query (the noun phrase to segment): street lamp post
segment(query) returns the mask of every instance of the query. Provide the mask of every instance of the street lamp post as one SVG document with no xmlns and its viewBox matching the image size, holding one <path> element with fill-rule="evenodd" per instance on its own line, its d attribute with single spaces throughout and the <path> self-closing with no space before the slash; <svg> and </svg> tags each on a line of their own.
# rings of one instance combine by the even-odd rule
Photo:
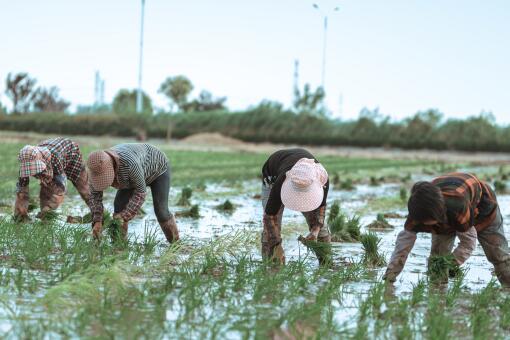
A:
<svg viewBox="0 0 510 340">
<path fill-rule="evenodd" d="M 139 63 L 138 86 L 136 100 L 136 109 L 137 113 L 141 113 L 143 110 L 142 84 L 142 73 L 143 51 L 143 43 L 144 21 L 144 14 L 145 0 L 141 0 L 141 16 L 140 39 L 139 62 Z"/>
<path fill-rule="evenodd" d="M 325 86 L 326 64 L 326 59 L 327 39 L 328 19 L 328 15 L 322 12 L 322 11 L 319 6 L 320 5 L 313 3 L 313 7 L 319 11 L 319 12 L 323 17 L 323 50 L 322 63 L 321 82 L 321 86 L 323 90 L 325 90 Z M 339 10 L 339 7 L 336 7 L 332 10 L 335 11 L 335 12 Z"/>
</svg>

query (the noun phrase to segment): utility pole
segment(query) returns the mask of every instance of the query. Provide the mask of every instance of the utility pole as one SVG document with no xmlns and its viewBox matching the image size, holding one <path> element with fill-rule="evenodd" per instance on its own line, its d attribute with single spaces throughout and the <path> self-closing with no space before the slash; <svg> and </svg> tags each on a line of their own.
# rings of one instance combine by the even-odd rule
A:
<svg viewBox="0 0 510 340">
<path fill-rule="evenodd" d="M 319 12 L 323 17 L 323 50 L 322 61 L 321 82 L 321 86 L 325 93 L 325 88 L 326 66 L 326 62 L 327 40 L 328 19 L 328 15 L 322 12 L 322 11 L 319 6 L 320 5 L 313 3 L 313 7 L 319 11 Z M 336 7 L 332 10 L 335 11 L 335 12 L 339 10 L 339 7 Z"/>
<path fill-rule="evenodd" d="M 299 94 L 299 61 L 297 58 L 294 63 L 294 75 L 293 94 L 294 100 L 298 99 L 297 97 Z"/>
<path fill-rule="evenodd" d="M 141 17 L 140 36 L 140 40 L 139 63 L 138 86 L 137 92 L 136 103 L 136 109 L 137 113 L 141 113 L 143 110 L 142 84 L 142 76 L 143 54 L 143 43 L 144 21 L 144 14 L 145 0 L 141 0 Z"/>
</svg>

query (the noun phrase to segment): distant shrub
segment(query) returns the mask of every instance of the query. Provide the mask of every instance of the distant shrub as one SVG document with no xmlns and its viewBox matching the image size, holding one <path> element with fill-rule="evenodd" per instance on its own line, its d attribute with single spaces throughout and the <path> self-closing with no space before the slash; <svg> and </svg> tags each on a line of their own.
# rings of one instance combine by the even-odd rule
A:
<svg viewBox="0 0 510 340">
<path fill-rule="evenodd" d="M 332 120 L 325 117 L 305 113 L 297 114 L 283 109 L 275 104 L 264 104 L 242 112 L 231 113 L 223 111 L 199 112 L 170 115 L 162 113 L 155 115 L 143 115 L 143 120 L 135 115 L 115 114 L 77 114 L 71 115 L 63 113 L 35 113 L 19 115 L 0 115 L 0 130 L 23 131 L 70 135 L 94 135 L 133 136 L 138 135 L 142 126 L 149 137 L 166 138 L 170 125 L 173 138 L 183 138 L 196 133 L 214 132 L 249 142 L 264 142 L 307 145 L 345 145 L 365 147 L 394 147 L 406 149 L 421 149 L 510 152 L 510 126 L 505 127 L 496 125 L 490 115 L 484 114 L 463 120 L 453 119 L 443 121 L 437 112 L 431 111 L 421 112 L 410 118 L 397 122 L 368 113 L 362 114 L 357 120 L 347 121 Z"/>
</svg>

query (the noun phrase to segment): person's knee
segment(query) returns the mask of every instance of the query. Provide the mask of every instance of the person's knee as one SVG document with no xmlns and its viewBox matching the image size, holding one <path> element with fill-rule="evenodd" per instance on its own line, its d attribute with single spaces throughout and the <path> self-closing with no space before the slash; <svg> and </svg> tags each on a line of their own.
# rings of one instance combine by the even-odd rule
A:
<svg viewBox="0 0 510 340">
<path fill-rule="evenodd" d="M 167 206 L 161 207 L 163 206 L 156 206 L 155 204 L 155 214 L 158 221 L 159 222 L 163 222 L 168 221 L 171 217 L 171 215 Z"/>
</svg>

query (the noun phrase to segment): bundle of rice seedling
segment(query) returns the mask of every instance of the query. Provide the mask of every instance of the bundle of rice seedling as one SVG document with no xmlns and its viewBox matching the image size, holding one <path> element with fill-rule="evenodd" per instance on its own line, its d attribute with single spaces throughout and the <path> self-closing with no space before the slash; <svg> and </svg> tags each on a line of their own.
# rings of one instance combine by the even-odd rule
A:
<svg viewBox="0 0 510 340">
<path fill-rule="evenodd" d="M 175 215 L 181 217 L 187 217 L 191 218 L 196 219 L 200 218 L 200 209 L 198 205 L 193 205 L 189 210 L 177 212 Z"/>
<path fill-rule="evenodd" d="M 454 277 L 459 275 L 462 273 L 462 269 L 460 267 L 457 263 L 453 255 L 449 254 L 450 255 L 434 255 L 429 258 L 428 270 L 427 273 L 431 282 L 447 282 L 449 277 Z"/>
<path fill-rule="evenodd" d="M 345 214 L 341 213 L 328 224 L 332 235 L 332 241 L 337 242 L 355 242 L 359 240 L 361 234 L 360 227 L 360 217 L 355 215 L 349 218 Z"/>
<path fill-rule="evenodd" d="M 179 199 L 177 204 L 180 206 L 190 206 L 191 204 L 190 200 L 192 195 L 192 189 L 188 187 L 186 187 L 182 189 L 180 198 Z"/>
<path fill-rule="evenodd" d="M 340 213 L 340 205 L 339 201 L 334 201 L 332 205 L 331 206 L 330 211 L 328 217 L 328 224 L 330 224 Z"/>
<path fill-rule="evenodd" d="M 406 188 L 405 187 L 401 187 L 399 193 L 400 198 L 402 202 L 406 202 L 408 198 L 408 192 Z"/>
<path fill-rule="evenodd" d="M 326 265 L 331 264 L 332 256 L 331 243 L 321 242 L 311 240 L 307 240 L 304 236 L 299 236 L 298 240 L 310 250 L 314 252 L 318 259 L 321 265 Z"/>
<path fill-rule="evenodd" d="M 49 211 L 42 211 L 38 213 L 36 217 L 41 219 L 42 221 L 47 222 L 51 222 L 56 220 L 57 218 L 58 220 L 59 215 L 56 211 L 52 210 L 47 210 Z"/>
<path fill-rule="evenodd" d="M 350 178 L 346 178 L 345 180 L 341 180 L 339 184 L 340 189 L 343 190 L 351 191 L 355 189 L 353 180 Z"/>
<path fill-rule="evenodd" d="M 123 223 L 122 221 L 118 219 L 114 219 L 112 215 L 108 212 L 106 210 L 103 214 L 103 228 L 108 234 L 113 242 L 118 242 L 116 241 L 124 240 L 127 235 L 123 235 L 122 225 Z"/>
<path fill-rule="evenodd" d="M 368 229 L 373 230 L 383 230 L 394 229 L 394 226 L 389 223 L 386 219 L 384 215 L 385 214 L 378 213 L 377 216 L 376 220 L 371 223 L 367 226 Z"/>
<path fill-rule="evenodd" d="M 221 211 L 230 213 L 235 211 L 236 207 L 235 206 L 231 201 L 227 199 L 225 202 L 217 206 L 217 209 Z"/>
<path fill-rule="evenodd" d="M 380 254 L 378 248 L 381 240 L 374 232 L 369 232 L 361 235 L 360 240 L 364 249 L 365 253 L 363 256 L 363 262 L 370 266 L 382 266 L 387 265 L 384 256 Z"/>
</svg>

